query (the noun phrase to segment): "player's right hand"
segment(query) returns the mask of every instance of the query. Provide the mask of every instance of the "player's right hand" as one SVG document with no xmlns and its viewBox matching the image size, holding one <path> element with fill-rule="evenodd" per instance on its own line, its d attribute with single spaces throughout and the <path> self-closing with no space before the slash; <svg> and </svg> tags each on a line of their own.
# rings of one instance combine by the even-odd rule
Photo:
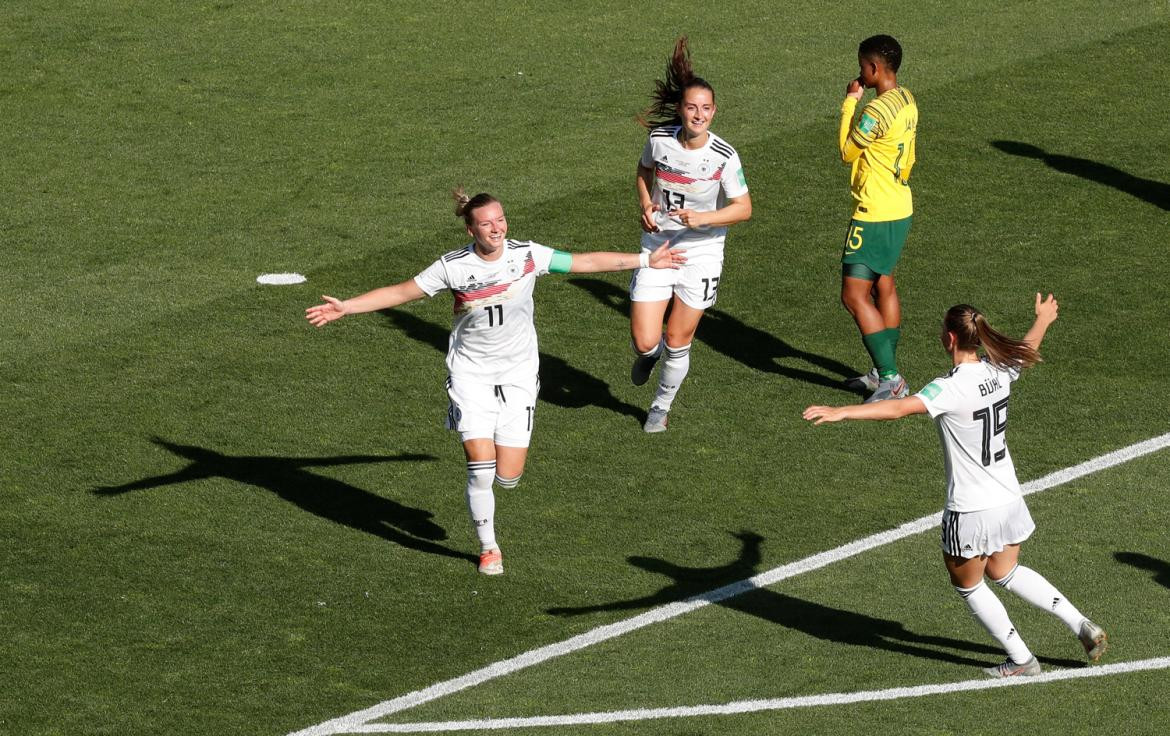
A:
<svg viewBox="0 0 1170 736">
<path fill-rule="evenodd" d="M 864 88 L 859 79 L 855 78 L 848 83 L 846 92 L 846 96 L 857 100 L 861 99 L 864 93 Z"/>
<path fill-rule="evenodd" d="M 314 306 L 306 309 L 306 317 L 313 326 L 320 327 L 325 325 L 340 318 L 346 314 L 344 303 L 338 299 L 324 295 L 322 297 L 326 303 Z"/>
<path fill-rule="evenodd" d="M 655 213 L 660 210 L 659 205 L 651 203 L 642 209 L 641 224 L 643 231 L 648 232 L 658 232 L 659 230 L 656 222 Z"/>
</svg>

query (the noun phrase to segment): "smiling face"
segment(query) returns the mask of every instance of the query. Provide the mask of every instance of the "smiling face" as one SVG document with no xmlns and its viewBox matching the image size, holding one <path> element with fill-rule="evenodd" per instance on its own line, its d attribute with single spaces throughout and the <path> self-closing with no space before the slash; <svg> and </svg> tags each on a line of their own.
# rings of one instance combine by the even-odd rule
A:
<svg viewBox="0 0 1170 736">
<path fill-rule="evenodd" d="M 716 111 L 713 91 L 703 87 L 695 86 L 685 90 L 682 101 L 678 105 L 678 114 L 681 119 L 687 139 L 704 138 Z"/>
<path fill-rule="evenodd" d="M 477 249 L 482 256 L 491 256 L 501 252 L 504 246 L 508 227 L 502 206 L 499 202 L 491 202 L 471 210 L 470 216 L 471 222 L 467 226 L 467 233 L 474 238 Z"/>
</svg>

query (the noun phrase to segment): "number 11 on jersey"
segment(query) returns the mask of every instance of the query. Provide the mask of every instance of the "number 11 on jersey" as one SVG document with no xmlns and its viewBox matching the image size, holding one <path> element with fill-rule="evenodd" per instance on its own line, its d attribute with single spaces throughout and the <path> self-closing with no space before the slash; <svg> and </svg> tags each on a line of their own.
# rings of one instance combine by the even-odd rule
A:
<svg viewBox="0 0 1170 736">
<path fill-rule="evenodd" d="M 502 325 L 503 321 L 503 304 L 496 304 L 494 305 L 489 305 L 484 307 L 488 314 L 489 322 L 489 327 L 493 327 L 498 325 Z"/>
</svg>

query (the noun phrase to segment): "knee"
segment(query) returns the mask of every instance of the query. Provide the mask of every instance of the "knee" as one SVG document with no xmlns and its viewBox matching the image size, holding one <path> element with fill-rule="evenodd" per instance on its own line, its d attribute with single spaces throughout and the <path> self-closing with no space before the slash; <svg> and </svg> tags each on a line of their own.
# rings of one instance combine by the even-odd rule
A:
<svg viewBox="0 0 1170 736">
<path fill-rule="evenodd" d="M 1006 589 L 1010 589 L 1012 581 L 1020 565 L 1016 564 L 1005 574 L 1000 577 L 996 577 L 993 571 L 988 571 L 994 583 L 999 586 Z"/>
<path fill-rule="evenodd" d="M 632 334 L 632 346 L 635 352 L 641 355 L 649 353 L 657 348 L 662 340 L 662 334 L 635 334 Z"/>
<path fill-rule="evenodd" d="M 668 328 L 665 334 L 665 347 L 668 349 L 673 349 L 689 347 L 694 338 L 694 330 L 687 331 L 679 330 L 672 330 Z"/>
</svg>

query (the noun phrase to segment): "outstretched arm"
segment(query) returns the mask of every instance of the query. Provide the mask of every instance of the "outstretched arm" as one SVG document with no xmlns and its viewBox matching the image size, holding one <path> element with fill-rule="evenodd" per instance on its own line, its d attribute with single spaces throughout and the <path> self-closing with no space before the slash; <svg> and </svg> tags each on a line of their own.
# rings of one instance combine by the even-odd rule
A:
<svg viewBox="0 0 1170 736">
<path fill-rule="evenodd" d="M 627 270 L 641 267 L 640 253 L 600 252 L 573 254 L 570 269 L 570 273 L 590 273 Z M 686 257 L 682 251 L 669 248 L 669 242 L 663 244 L 649 255 L 648 266 L 652 268 L 678 268 L 686 261 Z"/>
<path fill-rule="evenodd" d="M 846 420 L 892 420 L 915 414 L 923 414 L 927 412 L 925 405 L 917 396 L 911 396 L 901 399 L 894 399 L 879 401 L 867 404 L 850 405 L 841 407 L 811 406 L 805 409 L 802 415 L 804 419 L 812 421 L 816 424 Z"/>
<path fill-rule="evenodd" d="M 1035 294 L 1035 308 L 1036 320 L 1023 339 L 1033 350 L 1038 350 L 1048 328 L 1058 318 L 1058 304 L 1051 292 L 1043 302 L 1040 293 Z"/>
<path fill-rule="evenodd" d="M 306 317 L 314 327 L 321 327 L 346 315 L 375 311 L 390 308 L 425 297 L 426 293 L 420 288 L 413 278 L 395 285 L 379 288 L 344 301 L 328 296 L 323 296 L 325 303 L 306 309 Z"/>
</svg>

